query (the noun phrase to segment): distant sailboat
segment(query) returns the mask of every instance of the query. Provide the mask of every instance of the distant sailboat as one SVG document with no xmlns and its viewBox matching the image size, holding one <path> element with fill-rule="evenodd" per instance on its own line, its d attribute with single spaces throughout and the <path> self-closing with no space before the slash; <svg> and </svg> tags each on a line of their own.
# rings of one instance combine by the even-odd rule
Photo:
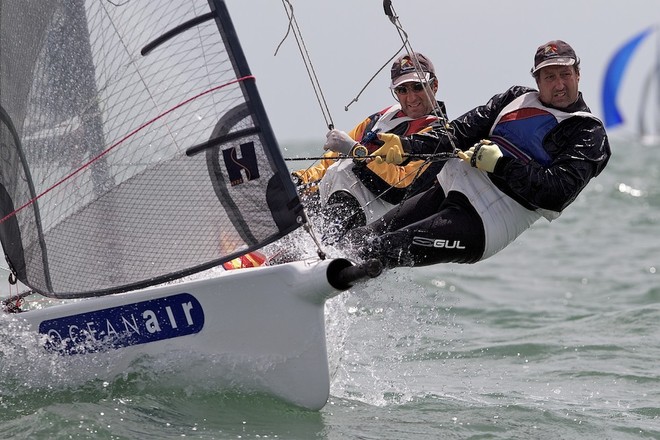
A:
<svg viewBox="0 0 660 440">
<path fill-rule="evenodd" d="M 660 34 L 657 27 L 653 26 L 643 30 L 628 40 L 614 53 L 606 69 L 602 90 L 602 103 L 605 127 L 612 128 L 622 125 L 625 120 L 617 104 L 617 98 L 627 69 L 634 55 L 639 49 L 643 42 L 648 40 L 651 35 L 655 35 L 660 40 Z M 639 101 L 636 132 L 644 143 L 657 143 L 660 139 L 660 54 L 656 53 L 655 62 L 642 84 Z M 660 50 L 660 42 L 656 47 L 656 51 Z"/>
</svg>

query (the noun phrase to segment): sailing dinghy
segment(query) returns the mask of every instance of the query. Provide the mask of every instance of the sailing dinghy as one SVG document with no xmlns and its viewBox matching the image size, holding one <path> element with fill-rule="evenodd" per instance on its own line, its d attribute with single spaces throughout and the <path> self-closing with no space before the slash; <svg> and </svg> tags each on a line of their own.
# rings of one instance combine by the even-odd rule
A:
<svg viewBox="0 0 660 440">
<path fill-rule="evenodd" d="M 224 1 L 220 0 L 155 1 L 107 0 L 3 0 L 0 13 L 0 238 L 12 274 L 33 292 L 62 302 L 42 308 L 7 307 L 3 322 L 15 321 L 40 334 L 44 353 L 65 367 L 106 365 L 95 377 L 112 377 L 140 357 L 173 354 L 207 359 L 225 382 L 242 391 L 266 393 L 306 408 L 319 409 L 325 405 L 330 388 L 324 322 L 324 302 L 360 279 L 376 276 L 381 271 L 376 262 L 357 267 L 346 259 L 310 260 L 222 272 L 213 278 L 174 281 L 220 265 L 279 240 L 306 223 L 306 217 L 276 141 Z"/>
</svg>

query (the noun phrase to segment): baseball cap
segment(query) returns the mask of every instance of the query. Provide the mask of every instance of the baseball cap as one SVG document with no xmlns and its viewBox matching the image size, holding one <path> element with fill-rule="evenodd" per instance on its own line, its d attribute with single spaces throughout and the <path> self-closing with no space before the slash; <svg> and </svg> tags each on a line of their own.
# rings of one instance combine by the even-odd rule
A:
<svg viewBox="0 0 660 440">
<path fill-rule="evenodd" d="M 409 55 L 405 54 L 399 57 L 393 64 L 391 68 L 391 83 L 390 88 L 393 89 L 402 84 L 408 82 L 428 82 L 431 78 L 435 77 L 435 72 L 434 67 L 430 60 L 420 53 L 413 52 Z"/>
<path fill-rule="evenodd" d="M 538 47 L 534 59 L 534 66 L 531 70 L 531 73 L 534 74 L 543 67 L 555 65 L 570 66 L 579 63 L 579 59 L 570 45 L 561 40 L 553 40 Z"/>
</svg>

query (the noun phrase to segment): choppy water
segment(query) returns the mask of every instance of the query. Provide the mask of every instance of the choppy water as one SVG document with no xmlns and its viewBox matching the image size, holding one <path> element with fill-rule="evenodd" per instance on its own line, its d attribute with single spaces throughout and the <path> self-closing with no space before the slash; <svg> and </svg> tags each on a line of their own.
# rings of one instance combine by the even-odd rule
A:
<svg viewBox="0 0 660 440">
<path fill-rule="evenodd" d="M 211 439 L 618 439 L 660 438 L 660 194 L 660 147 L 645 147 L 628 138 L 613 138 L 613 159 L 603 174 L 588 187 L 560 219 L 550 224 L 542 221 L 493 259 L 470 266 L 452 265 L 392 271 L 362 287 L 344 294 L 328 303 L 328 339 L 333 377 L 330 402 L 319 412 L 304 411 L 266 397 L 221 393 L 206 384 L 179 383 L 164 365 L 156 374 L 147 364 L 111 382 L 93 381 L 74 386 L 56 367 L 35 369 L 39 354 L 6 342 L 22 336 L 19 329 L 4 329 L 0 335 L 0 413 L 0 438 L 34 439 L 77 438 L 146 439 L 182 438 Z"/>
</svg>

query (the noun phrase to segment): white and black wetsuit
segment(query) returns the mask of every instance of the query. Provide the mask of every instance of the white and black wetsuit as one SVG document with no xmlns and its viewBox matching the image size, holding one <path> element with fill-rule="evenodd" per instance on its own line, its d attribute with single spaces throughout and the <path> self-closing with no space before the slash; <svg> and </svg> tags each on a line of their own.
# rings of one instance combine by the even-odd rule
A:
<svg viewBox="0 0 660 440">
<path fill-rule="evenodd" d="M 498 162 L 493 174 L 484 172 L 459 159 L 448 159 L 438 176 L 438 184 L 389 212 L 367 230 L 356 230 L 352 237 L 363 235 L 376 236 L 360 249 L 363 258 L 379 257 L 387 266 L 426 265 L 449 262 L 472 263 L 488 258 L 503 249 L 541 217 L 552 221 L 572 202 L 591 179 L 603 170 L 611 154 L 608 139 L 602 123 L 592 115 L 580 95 L 576 103 L 566 109 L 556 109 L 545 106 L 541 103 L 535 90 L 516 86 L 492 98 L 486 105 L 475 108 L 452 122 L 454 145 L 464 151 L 482 139 L 490 139 L 499 145 L 504 155 Z M 450 143 L 448 134 L 439 129 L 432 134 L 402 138 L 404 150 L 411 153 L 426 153 L 440 142 Z"/>
</svg>

